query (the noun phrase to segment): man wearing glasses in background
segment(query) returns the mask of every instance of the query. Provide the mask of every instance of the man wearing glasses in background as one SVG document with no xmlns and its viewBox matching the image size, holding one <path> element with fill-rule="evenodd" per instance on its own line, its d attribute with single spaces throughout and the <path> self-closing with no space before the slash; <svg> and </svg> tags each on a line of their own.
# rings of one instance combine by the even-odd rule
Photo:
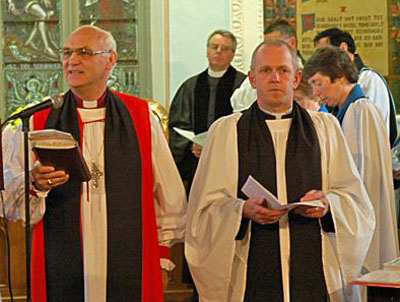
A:
<svg viewBox="0 0 400 302">
<path fill-rule="evenodd" d="M 81 26 L 69 36 L 62 51 L 64 74 L 70 89 L 65 95 L 62 108 L 42 111 L 32 117 L 33 129 L 53 128 L 71 133 L 80 144 L 85 159 L 92 173 L 92 180 L 86 185 L 70 179 L 67 173 L 36 162 L 31 169 L 31 220 L 33 225 L 32 270 L 32 297 L 35 302 L 56 301 L 60 302 L 163 301 L 162 279 L 166 276 L 163 270 L 170 270 L 174 266 L 168 259 L 170 245 L 183 239 L 184 234 L 186 201 L 184 189 L 160 125 L 150 111 L 146 102 L 130 95 L 114 92 L 107 88 L 107 81 L 117 61 L 116 42 L 110 33 L 94 26 Z M 6 147 L 6 178 L 7 216 L 12 220 L 23 219 L 23 177 L 21 132 L 17 131 Z"/>
<path fill-rule="evenodd" d="M 201 146 L 192 143 L 178 134 L 173 128 L 176 127 L 181 129 L 193 131 L 196 135 L 205 132 L 214 121 L 221 117 L 232 113 L 233 109 L 230 103 L 230 98 L 234 90 L 240 86 L 246 75 L 232 67 L 230 64 L 234 57 L 236 49 L 237 43 L 235 36 L 231 32 L 224 30 L 217 30 L 210 34 L 207 40 L 207 50 L 208 68 L 201 73 L 194 76 L 186 80 L 179 88 L 171 104 L 169 119 L 170 138 L 169 143 L 176 163 L 188 192 L 190 187 L 197 165 L 201 152 Z"/>
</svg>

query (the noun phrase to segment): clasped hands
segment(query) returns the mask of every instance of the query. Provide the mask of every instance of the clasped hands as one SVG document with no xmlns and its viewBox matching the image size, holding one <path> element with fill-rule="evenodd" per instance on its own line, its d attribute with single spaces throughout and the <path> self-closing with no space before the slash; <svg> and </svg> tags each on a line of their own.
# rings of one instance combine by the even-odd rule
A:
<svg viewBox="0 0 400 302">
<path fill-rule="evenodd" d="M 65 171 L 59 170 L 55 170 L 55 168 L 51 166 L 44 166 L 39 163 L 41 162 L 36 162 L 31 170 L 32 182 L 36 189 L 43 191 L 47 191 L 54 187 L 60 186 L 68 181 L 69 175 Z"/>
<path fill-rule="evenodd" d="M 249 198 L 251 199 L 246 200 L 243 207 L 243 217 L 248 218 L 260 224 L 272 224 L 278 222 L 283 215 L 287 214 L 288 210 L 287 209 L 281 210 L 277 210 L 271 209 L 267 207 L 267 203 L 265 199 Z M 326 215 L 329 210 L 329 203 L 325 195 L 322 191 L 315 190 L 311 190 L 304 195 L 299 201 L 304 201 L 319 200 L 324 204 L 324 208 L 304 206 L 299 206 L 293 210 L 297 214 L 301 215 L 308 218 L 320 218 Z"/>
</svg>

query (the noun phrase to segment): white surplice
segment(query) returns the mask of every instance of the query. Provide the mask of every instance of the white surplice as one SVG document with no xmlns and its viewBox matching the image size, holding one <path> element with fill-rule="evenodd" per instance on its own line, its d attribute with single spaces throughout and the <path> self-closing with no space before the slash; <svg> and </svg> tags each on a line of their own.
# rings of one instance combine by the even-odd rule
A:
<svg viewBox="0 0 400 302">
<path fill-rule="evenodd" d="M 359 72 L 359 78 L 357 82 L 361 87 L 364 92 L 366 97 L 373 103 L 375 104 L 382 117 L 388 134 L 390 133 L 390 109 L 391 103 L 387 87 L 376 71 L 366 69 Z"/>
<path fill-rule="evenodd" d="M 365 265 L 369 271 L 376 270 L 382 268 L 382 264 L 391 260 L 399 256 L 399 246 L 393 183 L 392 176 L 392 164 L 390 148 L 386 130 L 385 124 L 375 105 L 371 103 L 369 99 L 360 99 L 350 105 L 344 117 L 342 124 L 342 129 L 353 157 L 355 163 L 363 181 L 375 211 L 376 219 L 376 229 L 368 254 Z"/>
<path fill-rule="evenodd" d="M 239 112 L 249 108 L 256 100 L 257 98 L 257 94 L 256 89 L 252 88 L 249 78 L 248 76 L 242 83 L 241 86 L 234 91 L 230 99 L 232 108 L 233 108 L 233 112 Z"/>
<path fill-rule="evenodd" d="M 186 221 L 186 200 L 184 188 L 174 162 L 167 143 L 157 118 L 150 111 L 152 156 L 154 183 L 154 194 L 159 246 L 170 246 L 178 242 L 183 241 Z M 98 189 L 93 189 L 91 180 L 88 186 L 83 182 L 83 193 L 81 197 L 81 211 L 85 298 L 85 302 L 106 302 L 107 276 L 107 206 L 104 175 L 100 179 Z M 23 145 L 22 134 L 19 130 L 12 135 L 8 132 L 13 130 L 9 127 L 6 134 L 7 141 L 3 141 L 3 148 L 5 163 L 6 189 L 4 193 L 6 202 L 6 216 L 12 220 L 25 220 L 24 194 L 23 155 Z M 90 170 L 92 161 L 99 165 L 100 170 L 104 171 L 104 123 L 106 108 L 92 109 L 85 109 L 79 108 L 78 112 L 84 124 L 82 148 L 83 155 Z M 39 192 L 38 197 L 31 196 L 31 223 L 35 224 L 40 221 L 45 212 L 45 198 L 48 192 Z M 174 266 L 168 259 L 160 259 L 162 269 L 172 270 Z M 31 152 L 30 163 L 33 164 L 34 156 Z"/>
<path fill-rule="evenodd" d="M 204 147 L 191 191 L 188 207 L 185 247 L 185 253 L 202 302 L 243 302 L 246 282 L 247 261 L 251 231 L 251 223 L 244 240 L 235 240 L 242 218 L 243 200 L 237 198 L 238 184 L 238 165 L 237 122 L 242 114 L 238 113 L 219 119 L 211 128 L 207 141 Z M 333 116 L 322 113 L 310 112 L 315 126 L 321 150 L 322 187 L 329 201 L 336 232 L 327 234 L 321 230 L 323 267 L 330 301 L 359 301 L 359 292 L 357 287 L 349 286 L 349 282 L 359 276 L 372 236 L 375 224 L 374 212 L 365 189 L 350 154 L 339 125 Z M 285 153 L 290 120 L 266 121 L 273 138 L 276 157 L 278 199 L 282 203 L 287 203 L 285 171 Z M 284 216 L 279 222 L 280 236 L 281 260 L 284 294 L 284 301 L 288 302 L 290 298 L 288 274 L 289 268 L 290 243 L 288 217 Z M 307 169 L 306 162 L 303 169 Z"/>
</svg>

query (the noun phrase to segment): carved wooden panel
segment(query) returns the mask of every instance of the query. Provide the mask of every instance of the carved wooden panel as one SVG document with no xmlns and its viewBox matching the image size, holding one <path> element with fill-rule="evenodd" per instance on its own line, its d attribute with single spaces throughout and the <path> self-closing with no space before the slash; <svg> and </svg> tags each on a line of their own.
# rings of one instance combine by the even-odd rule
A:
<svg viewBox="0 0 400 302">
<path fill-rule="evenodd" d="M 17 222 L 9 222 L 10 249 L 11 251 L 11 276 L 14 301 L 26 301 L 26 278 L 25 245 L 25 230 L 21 224 Z M 7 262 L 6 241 L 4 225 L 3 219 L 0 219 L 0 291 L 4 302 L 5 301 L 9 301 L 9 294 L 7 274 Z"/>
<path fill-rule="evenodd" d="M 176 245 L 171 248 L 171 259 L 177 267 L 170 274 L 170 278 L 168 287 L 164 294 L 165 302 L 169 302 L 190 301 L 193 294 L 193 291 L 189 285 L 185 283 L 182 277 L 183 275 L 184 247 L 182 243 Z"/>
</svg>

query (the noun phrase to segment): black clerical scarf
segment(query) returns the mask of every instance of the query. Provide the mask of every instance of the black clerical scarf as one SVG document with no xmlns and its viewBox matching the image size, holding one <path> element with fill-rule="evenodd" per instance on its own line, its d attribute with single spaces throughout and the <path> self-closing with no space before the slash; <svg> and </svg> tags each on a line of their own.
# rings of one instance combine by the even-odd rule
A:
<svg viewBox="0 0 400 302">
<path fill-rule="evenodd" d="M 290 234 L 290 302 L 320 302 L 327 301 L 327 290 L 323 273 L 321 232 L 318 219 L 310 219 L 290 212 L 289 216 Z M 286 117 L 292 117 L 292 123 L 289 131 L 286 154 L 286 176 L 287 198 L 289 203 L 299 201 L 304 194 L 313 189 L 322 190 L 321 153 L 317 135 L 311 116 L 294 101 L 292 113 Z M 256 101 L 248 110 L 244 111 L 238 123 L 239 179 L 238 187 L 239 191 L 247 179 L 251 175 L 277 197 L 276 158 L 271 134 L 265 120 L 274 118 L 261 111 Z M 262 225 L 252 221 L 251 235 L 245 296 L 245 302 L 283 302 L 283 295 L 279 234 L 279 222 L 269 225 Z M 242 232 L 247 224 L 245 219 L 242 224 Z M 240 191 L 238 197 L 246 199 Z M 239 233 L 238 239 L 242 238 Z"/>
<path fill-rule="evenodd" d="M 199 75 L 194 90 L 194 132 L 198 134 L 208 130 L 207 120 L 208 122 L 209 103 L 210 89 L 208 79 L 208 70 L 206 70 Z M 233 111 L 230 101 L 230 98 L 232 94 L 237 71 L 230 65 L 228 69 L 220 79 L 218 83 L 217 88 L 215 107 L 215 120 L 223 116 L 230 115 Z"/>
<path fill-rule="evenodd" d="M 146 199 L 142 192 L 147 192 L 146 186 L 152 190 L 152 182 L 142 187 L 142 173 L 147 174 L 142 169 L 142 156 L 137 133 L 144 130 L 135 128 L 130 111 L 121 99 L 123 95 L 108 91 L 106 97 L 105 148 L 105 180 L 107 203 L 107 224 L 108 254 L 107 265 L 107 301 L 142 301 L 142 241 L 147 242 L 142 237 L 142 227 L 147 228 L 142 223 L 142 197 Z M 46 199 L 46 212 L 43 218 L 45 265 L 45 279 L 47 291 L 47 302 L 77 302 L 84 301 L 84 283 L 81 238 L 81 183 L 70 181 L 59 187 L 53 188 Z M 71 133 L 77 141 L 81 141 L 78 115 L 72 92 L 67 92 L 63 106 L 59 109 L 51 110 L 46 121 L 45 128 L 53 128 Z M 144 116 L 148 106 L 137 106 L 138 112 Z M 153 284 L 153 291 L 158 289 L 157 284 Z M 159 265 L 158 257 L 154 261 Z M 151 170 L 151 162 L 149 167 L 143 167 Z M 148 231 L 146 235 L 151 236 Z"/>
</svg>

